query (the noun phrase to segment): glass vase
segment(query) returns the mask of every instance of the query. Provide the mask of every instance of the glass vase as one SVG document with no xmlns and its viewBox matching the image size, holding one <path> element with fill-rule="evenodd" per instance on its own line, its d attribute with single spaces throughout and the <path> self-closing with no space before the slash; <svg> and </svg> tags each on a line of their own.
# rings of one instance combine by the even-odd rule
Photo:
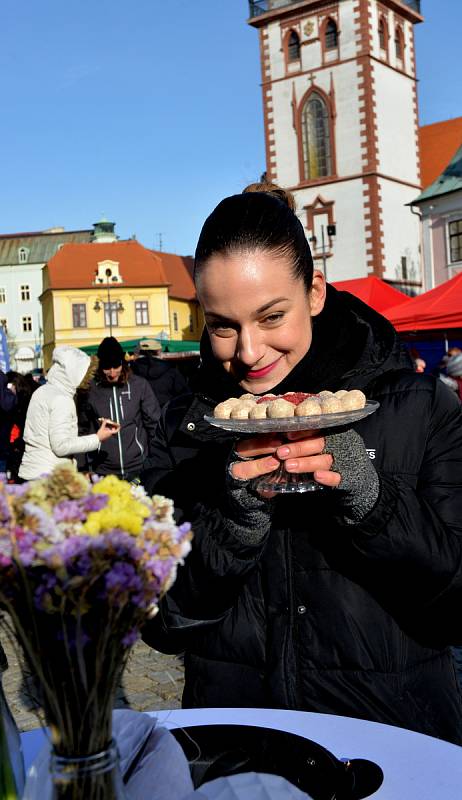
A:
<svg viewBox="0 0 462 800">
<path fill-rule="evenodd" d="M 4 693 L 0 674 L 0 798 L 10 800 L 22 797 L 25 779 L 25 772 L 19 732 Z"/>
<path fill-rule="evenodd" d="M 95 754 L 82 757 L 67 757 L 61 756 L 52 751 L 50 760 L 51 792 L 50 800 L 126 800 L 127 796 L 125 792 L 120 766 L 120 756 L 116 745 L 113 741 L 107 749 Z"/>
</svg>

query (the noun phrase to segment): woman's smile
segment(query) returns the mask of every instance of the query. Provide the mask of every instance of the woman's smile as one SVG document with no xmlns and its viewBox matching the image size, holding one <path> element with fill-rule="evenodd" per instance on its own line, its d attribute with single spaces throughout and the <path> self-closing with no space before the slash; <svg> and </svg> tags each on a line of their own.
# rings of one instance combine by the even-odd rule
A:
<svg viewBox="0 0 462 800">
<path fill-rule="evenodd" d="M 265 377 L 270 374 L 273 370 L 278 364 L 282 357 L 281 355 L 279 358 L 264 367 L 254 368 L 247 370 L 246 375 L 247 380 L 254 380 Z"/>
</svg>

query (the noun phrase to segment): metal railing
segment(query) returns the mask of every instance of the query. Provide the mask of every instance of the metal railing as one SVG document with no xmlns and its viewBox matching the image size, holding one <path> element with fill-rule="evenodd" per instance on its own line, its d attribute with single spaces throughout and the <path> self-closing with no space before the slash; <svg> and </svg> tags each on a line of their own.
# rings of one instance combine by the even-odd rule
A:
<svg viewBox="0 0 462 800">
<path fill-rule="evenodd" d="M 289 6 L 300 1 L 298 0 L 249 0 L 249 10 L 250 18 L 256 17 L 269 11 Z M 421 12 L 421 0 L 402 0 L 402 2 L 413 10 L 420 14 Z"/>
</svg>

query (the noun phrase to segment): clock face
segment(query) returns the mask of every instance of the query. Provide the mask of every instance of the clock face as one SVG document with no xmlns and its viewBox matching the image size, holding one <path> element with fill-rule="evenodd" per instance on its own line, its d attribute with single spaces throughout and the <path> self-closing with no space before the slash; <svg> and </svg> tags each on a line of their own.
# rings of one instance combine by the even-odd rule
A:
<svg viewBox="0 0 462 800">
<path fill-rule="evenodd" d="M 303 30 L 306 36 L 309 37 L 313 34 L 315 28 L 315 24 L 312 20 L 308 20 L 305 25 L 304 24 Z"/>
</svg>

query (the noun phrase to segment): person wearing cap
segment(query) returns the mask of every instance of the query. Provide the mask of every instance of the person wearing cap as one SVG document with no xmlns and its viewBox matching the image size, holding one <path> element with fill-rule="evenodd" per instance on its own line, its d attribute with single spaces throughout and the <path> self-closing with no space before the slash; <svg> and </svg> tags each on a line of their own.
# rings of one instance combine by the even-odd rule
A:
<svg viewBox="0 0 462 800">
<path fill-rule="evenodd" d="M 446 375 L 441 374 L 440 379 L 450 388 L 458 394 L 460 400 L 462 401 L 462 352 L 455 352 L 446 360 Z"/>
<path fill-rule="evenodd" d="M 159 342 L 153 339 L 146 339 L 140 341 L 135 350 L 135 358 L 132 364 L 132 369 L 134 373 L 143 377 L 148 381 L 162 408 L 172 398 L 185 394 L 189 392 L 188 384 L 178 369 L 165 363 L 157 357 L 161 350 Z"/>
<path fill-rule="evenodd" d="M 87 395 L 80 404 L 79 414 L 80 430 L 85 431 L 96 429 L 100 419 L 110 419 L 118 429 L 113 439 L 101 445 L 98 450 L 89 457 L 89 469 L 100 475 L 113 474 L 130 481 L 138 478 L 142 471 L 144 463 L 151 453 L 157 422 L 160 416 L 160 405 L 147 380 L 132 372 L 119 342 L 113 337 L 106 337 L 99 345 L 97 353 L 99 364 L 95 377 L 91 384 Z"/>
</svg>

